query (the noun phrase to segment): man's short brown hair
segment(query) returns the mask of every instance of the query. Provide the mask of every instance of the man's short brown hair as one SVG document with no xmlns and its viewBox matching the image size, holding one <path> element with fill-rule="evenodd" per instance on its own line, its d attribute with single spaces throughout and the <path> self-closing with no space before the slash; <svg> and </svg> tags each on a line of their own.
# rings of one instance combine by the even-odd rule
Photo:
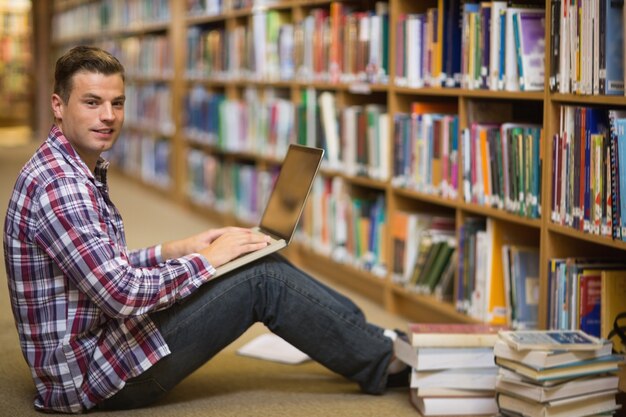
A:
<svg viewBox="0 0 626 417">
<path fill-rule="evenodd" d="M 71 91 L 73 87 L 73 76 L 77 73 L 82 71 L 110 75 L 119 73 L 124 80 L 124 67 L 113 55 L 106 51 L 96 47 L 90 46 L 76 46 L 68 51 L 56 61 L 55 74 L 54 93 L 60 96 L 64 103 L 68 102 Z"/>
</svg>

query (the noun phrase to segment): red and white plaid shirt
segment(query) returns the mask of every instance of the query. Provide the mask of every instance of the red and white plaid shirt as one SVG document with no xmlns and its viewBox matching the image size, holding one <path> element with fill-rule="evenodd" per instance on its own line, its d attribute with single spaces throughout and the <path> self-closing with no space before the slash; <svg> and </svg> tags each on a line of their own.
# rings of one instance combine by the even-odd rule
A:
<svg viewBox="0 0 626 417">
<path fill-rule="evenodd" d="M 37 409 L 67 412 L 80 412 L 111 396 L 122 388 L 127 380 L 142 373 L 170 352 L 164 340 L 147 314 L 167 307 L 187 296 L 211 278 L 215 271 L 201 255 L 195 254 L 162 262 L 159 246 L 128 252 L 121 216 L 109 198 L 106 180 L 107 163 L 101 159 L 93 175 L 58 128 L 53 126 L 47 140 L 20 172 L 8 207 L 4 235 L 4 249 L 11 303 L 23 353 L 31 369 L 37 391 L 34 404 Z"/>
</svg>

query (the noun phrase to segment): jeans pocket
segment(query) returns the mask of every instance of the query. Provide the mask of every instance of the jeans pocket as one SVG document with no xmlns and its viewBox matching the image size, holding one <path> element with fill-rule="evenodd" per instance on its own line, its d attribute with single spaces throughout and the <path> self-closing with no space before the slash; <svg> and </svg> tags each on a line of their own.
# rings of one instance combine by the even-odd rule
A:
<svg viewBox="0 0 626 417">
<path fill-rule="evenodd" d="M 140 376 L 136 379 L 132 379 L 127 382 L 123 389 L 97 406 L 98 409 L 105 410 L 120 410 L 138 408 L 152 404 L 167 392 L 155 378 L 151 377 L 143 378 Z"/>
</svg>

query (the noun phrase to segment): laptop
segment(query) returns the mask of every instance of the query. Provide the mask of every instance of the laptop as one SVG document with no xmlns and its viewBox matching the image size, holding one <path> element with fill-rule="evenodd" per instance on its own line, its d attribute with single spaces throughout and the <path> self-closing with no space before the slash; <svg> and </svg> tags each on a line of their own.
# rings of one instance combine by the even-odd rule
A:
<svg viewBox="0 0 626 417">
<path fill-rule="evenodd" d="M 259 225 L 253 229 L 270 237 L 270 243 L 265 247 L 259 250 L 245 254 L 217 268 L 215 277 L 218 277 L 269 254 L 273 253 L 287 246 L 291 241 L 304 208 L 322 159 L 324 153 L 323 149 L 307 147 L 293 144 L 289 147 L 273 189 L 270 195 Z"/>
</svg>

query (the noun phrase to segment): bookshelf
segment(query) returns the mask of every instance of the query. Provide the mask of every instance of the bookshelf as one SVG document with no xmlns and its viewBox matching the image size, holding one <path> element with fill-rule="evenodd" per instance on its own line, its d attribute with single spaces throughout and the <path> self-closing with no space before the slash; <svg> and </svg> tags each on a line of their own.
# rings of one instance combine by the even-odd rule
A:
<svg viewBox="0 0 626 417">
<path fill-rule="evenodd" d="M 146 49 L 150 58 L 168 50 L 158 65 L 143 62 L 129 74 L 129 85 L 137 101 L 162 106 L 143 123 L 131 123 L 116 158 L 129 175 L 173 197 L 179 202 L 222 223 L 252 224 L 264 198 L 251 190 L 266 190 L 279 165 L 286 140 L 306 142 L 320 135 L 325 126 L 305 123 L 321 94 L 330 93 L 334 105 L 343 115 L 337 129 L 342 129 L 361 114 L 372 115 L 387 142 L 386 157 L 361 171 L 360 165 L 326 163 L 310 209 L 302 222 L 305 237 L 285 252 L 296 263 L 319 272 L 374 299 L 390 311 L 418 321 L 473 322 L 481 319 L 466 313 L 455 301 L 461 291 L 459 267 L 453 270 L 453 300 L 410 290 L 393 278 L 394 242 L 390 226 L 397 213 L 412 212 L 452 219 L 457 242 L 470 222 L 484 220 L 504 244 L 535 247 L 539 254 L 538 301 L 538 327 L 548 326 L 548 260 L 558 257 L 599 255 L 623 259 L 626 243 L 552 222 L 553 167 L 551 138 L 559 132 L 561 107 L 566 105 L 626 109 L 626 100 L 623 96 L 585 95 L 550 90 L 552 1 L 540 2 L 539 8 L 545 13 L 545 82 L 543 91 L 512 91 L 477 87 L 471 83 L 492 82 L 469 73 L 453 87 L 431 86 L 443 81 L 428 77 L 401 81 L 401 40 L 397 29 L 401 20 L 437 8 L 437 1 L 416 2 L 389 0 L 386 7 L 374 1 L 339 2 L 355 11 L 388 21 L 388 39 L 373 22 L 369 33 L 352 39 L 348 29 L 341 47 L 311 50 L 324 37 L 313 37 L 310 45 L 288 41 L 324 30 L 323 16 L 335 14 L 336 3 L 324 0 L 296 1 L 146 1 L 56 1 L 53 45 L 59 52 L 79 42 L 96 43 L 119 53 L 126 63 L 138 59 L 131 52 Z M 541 158 L 542 169 L 533 191 L 526 190 L 528 200 L 506 208 L 504 203 L 484 204 L 482 194 L 464 196 L 464 130 L 470 132 L 474 126 L 510 122 L 535 125 L 542 135 L 533 157 Z M 456 184 L 452 192 L 400 185 L 394 178 L 394 136 L 399 130 L 395 117 L 404 113 L 410 119 L 416 103 L 432 108 L 451 108 L 456 119 L 432 118 L 434 125 L 458 127 L 458 171 L 445 181 Z M 334 217 L 341 219 L 340 207 L 381 207 L 374 251 L 363 256 L 346 253 L 346 242 L 336 240 L 347 231 L 335 223 L 331 227 L 313 213 L 328 209 L 332 203 Z M 382 49 L 365 51 L 359 41 L 368 36 L 387 40 Z M 63 34 L 62 20 L 80 18 L 86 27 Z M 320 71 L 340 55 L 344 61 L 345 72 Z M 139 13 L 141 24 L 113 24 L 126 13 Z M 194 126 L 187 109 L 194 105 L 203 112 Z M 292 68 L 278 50 L 295 51 Z M 299 34 L 281 44 L 280 36 L 290 31 Z M 158 161 L 141 154 L 147 149 L 156 152 Z M 142 108 L 131 105 L 130 111 L 140 111 L 133 119 L 141 118 Z M 239 141 L 224 142 L 225 132 Z M 229 42 L 234 45 L 226 55 L 224 44 Z M 211 186 L 216 192 L 197 194 Z M 332 23 L 326 36 L 333 40 Z M 378 55 L 375 63 L 362 61 Z M 356 20 L 353 29 L 364 30 Z M 275 40 L 262 43 L 263 35 Z M 155 9 L 168 9 L 162 16 Z M 213 119 L 213 126 L 201 125 Z M 388 52 L 387 61 L 379 54 Z M 164 71 L 147 72 L 155 67 Z"/>
</svg>

